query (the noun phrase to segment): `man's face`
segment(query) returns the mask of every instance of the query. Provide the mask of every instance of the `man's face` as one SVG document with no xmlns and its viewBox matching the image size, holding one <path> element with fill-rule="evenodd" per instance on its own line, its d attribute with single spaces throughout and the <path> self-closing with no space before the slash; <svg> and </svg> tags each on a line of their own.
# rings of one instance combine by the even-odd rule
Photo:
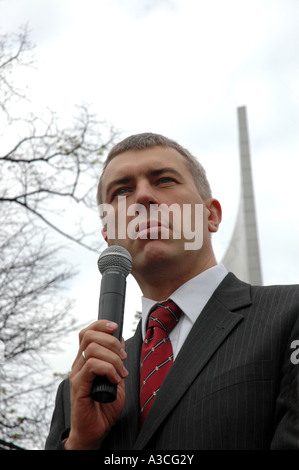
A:
<svg viewBox="0 0 299 470">
<path fill-rule="evenodd" d="M 166 263 L 171 261 L 187 259 L 190 253 L 186 254 L 186 240 L 183 228 L 183 215 L 184 205 L 191 207 L 190 229 L 194 230 L 196 219 L 194 209 L 195 205 L 200 205 L 203 209 L 203 222 L 200 227 L 203 243 L 205 244 L 210 231 L 208 227 L 206 207 L 196 188 L 194 178 L 187 167 L 185 158 L 173 148 L 156 146 L 148 149 L 137 151 L 128 151 L 117 156 L 108 164 L 104 175 L 102 191 L 103 201 L 114 209 L 116 227 L 119 220 L 123 220 L 127 228 L 126 237 L 119 237 L 116 230 L 116 237 L 112 239 L 108 237 L 108 243 L 112 245 L 118 244 L 126 248 L 130 253 L 133 259 L 133 274 L 135 275 L 152 266 L 157 266 L 162 262 Z M 176 207 L 180 213 L 180 222 L 174 212 L 169 212 L 168 219 L 159 216 L 159 221 L 154 217 L 153 207 Z M 142 208 L 142 215 L 136 218 L 138 207 Z M 119 195 L 126 206 L 119 206 Z M 133 233 L 128 230 L 134 226 Z M 181 231 L 178 237 L 178 227 Z M 130 213 L 129 207 L 133 209 Z"/>
</svg>

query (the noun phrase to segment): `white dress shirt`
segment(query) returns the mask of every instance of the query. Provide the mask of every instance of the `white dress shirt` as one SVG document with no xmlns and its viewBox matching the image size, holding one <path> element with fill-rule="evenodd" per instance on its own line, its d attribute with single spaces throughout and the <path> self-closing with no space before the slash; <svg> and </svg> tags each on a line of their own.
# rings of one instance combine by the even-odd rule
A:
<svg viewBox="0 0 299 470">
<path fill-rule="evenodd" d="M 199 274 L 185 283 L 168 297 L 172 300 L 180 307 L 183 313 L 179 322 L 171 332 L 169 336 L 172 344 L 174 360 L 178 353 L 199 315 L 215 290 L 219 285 L 227 274 L 226 268 L 221 263 Z M 144 340 L 146 333 L 148 314 L 157 301 L 142 297 L 142 335 Z"/>
</svg>

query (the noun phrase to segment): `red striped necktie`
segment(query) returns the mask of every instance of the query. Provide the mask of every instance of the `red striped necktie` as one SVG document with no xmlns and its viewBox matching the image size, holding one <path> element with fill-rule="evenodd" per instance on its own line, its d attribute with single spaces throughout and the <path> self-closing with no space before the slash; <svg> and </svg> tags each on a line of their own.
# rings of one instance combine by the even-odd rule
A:
<svg viewBox="0 0 299 470">
<path fill-rule="evenodd" d="M 140 387 L 140 424 L 142 425 L 157 394 L 163 381 L 167 374 L 173 362 L 173 352 L 171 342 L 169 338 L 169 333 L 180 319 L 181 311 L 173 301 L 169 300 L 158 304 L 149 316 L 147 333 L 142 347 L 141 356 Z"/>
</svg>

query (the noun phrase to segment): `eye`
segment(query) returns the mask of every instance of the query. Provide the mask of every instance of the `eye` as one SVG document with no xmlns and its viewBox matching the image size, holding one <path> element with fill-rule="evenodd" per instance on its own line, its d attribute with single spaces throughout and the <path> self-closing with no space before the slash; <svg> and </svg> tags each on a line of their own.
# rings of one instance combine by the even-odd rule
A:
<svg viewBox="0 0 299 470">
<path fill-rule="evenodd" d="M 157 182 L 157 184 L 163 184 L 174 183 L 177 181 L 174 178 L 166 176 L 159 178 Z"/>
<path fill-rule="evenodd" d="M 112 201 L 115 197 L 119 196 L 124 195 L 129 191 L 129 188 L 127 187 L 119 187 L 121 188 L 117 188 L 113 193 L 111 199 Z"/>
</svg>

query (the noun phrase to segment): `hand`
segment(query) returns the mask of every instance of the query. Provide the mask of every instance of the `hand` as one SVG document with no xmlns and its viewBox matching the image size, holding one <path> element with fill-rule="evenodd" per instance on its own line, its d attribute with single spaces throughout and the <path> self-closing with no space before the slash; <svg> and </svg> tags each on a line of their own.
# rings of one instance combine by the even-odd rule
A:
<svg viewBox="0 0 299 470">
<path fill-rule="evenodd" d="M 103 320 L 99 320 L 80 332 L 79 337 L 80 346 L 70 374 L 71 398 L 71 432 L 65 443 L 65 449 L 99 449 L 103 439 L 108 433 L 119 417 L 123 408 L 125 399 L 125 390 L 124 379 L 128 374 L 123 362 L 127 355 L 124 349 L 124 340 L 120 341 L 111 334 L 117 330 L 117 324 Z M 93 381 L 96 375 L 106 376 L 113 383 L 117 384 L 117 399 L 111 403 L 99 403 L 91 399 L 90 394 Z M 86 361 L 81 354 L 84 350 Z"/>
</svg>

